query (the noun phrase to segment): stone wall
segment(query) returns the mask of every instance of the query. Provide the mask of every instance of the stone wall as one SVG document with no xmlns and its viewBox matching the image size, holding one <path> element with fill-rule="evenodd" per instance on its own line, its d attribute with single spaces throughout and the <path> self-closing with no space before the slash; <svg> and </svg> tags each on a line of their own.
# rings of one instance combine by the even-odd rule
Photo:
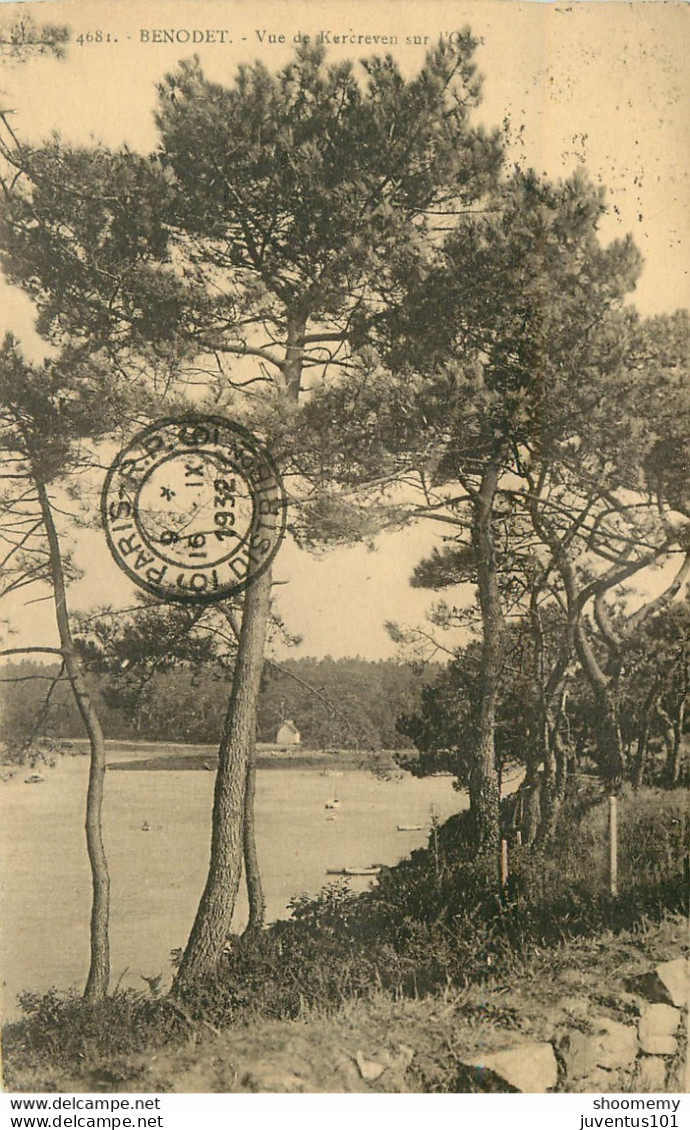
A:
<svg viewBox="0 0 690 1130">
<path fill-rule="evenodd" d="M 550 1041 L 517 1044 L 488 1054 L 467 1064 L 458 1081 L 458 1091 L 491 1089 L 514 1090 L 527 1093 L 542 1093 L 553 1090 L 582 1092 L 685 1093 L 690 1091 L 688 1052 L 688 1009 L 690 1001 L 690 961 L 682 957 L 660 964 L 635 981 L 626 1003 L 636 1017 L 634 1023 L 625 1023 L 607 1016 L 590 1014 L 587 1002 L 574 997 L 563 1004 L 570 1019 L 568 1025 L 560 1025 Z"/>
</svg>

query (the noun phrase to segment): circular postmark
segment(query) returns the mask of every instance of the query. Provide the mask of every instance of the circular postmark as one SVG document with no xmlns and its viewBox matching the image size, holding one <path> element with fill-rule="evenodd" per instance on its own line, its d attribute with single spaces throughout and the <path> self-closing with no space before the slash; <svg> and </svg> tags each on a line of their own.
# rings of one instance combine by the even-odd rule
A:
<svg viewBox="0 0 690 1130">
<path fill-rule="evenodd" d="M 221 417 L 199 415 L 161 420 L 138 433 L 117 456 L 106 477 L 101 500 L 102 519 L 108 543 L 116 562 L 138 586 L 168 602 L 212 602 L 222 600 L 244 589 L 269 566 L 283 537 L 286 518 L 286 499 L 280 476 L 268 451 L 248 430 Z"/>
</svg>

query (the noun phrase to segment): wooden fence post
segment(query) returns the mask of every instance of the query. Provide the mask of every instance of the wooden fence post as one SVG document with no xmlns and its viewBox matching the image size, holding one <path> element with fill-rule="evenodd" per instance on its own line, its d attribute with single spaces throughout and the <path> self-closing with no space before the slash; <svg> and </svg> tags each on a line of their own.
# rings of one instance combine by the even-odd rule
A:
<svg viewBox="0 0 690 1130">
<path fill-rule="evenodd" d="M 609 805 L 609 887 L 610 895 L 615 898 L 618 896 L 618 831 L 617 808 L 617 796 L 612 794 L 608 797 Z"/>
<path fill-rule="evenodd" d="M 507 839 L 502 839 L 500 845 L 500 863 L 499 867 L 500 875 L 500 882 L 501 888 L 505 888 L 507 884 L 509 874 L 508 859 L 508 844 Z"/>
</svg>

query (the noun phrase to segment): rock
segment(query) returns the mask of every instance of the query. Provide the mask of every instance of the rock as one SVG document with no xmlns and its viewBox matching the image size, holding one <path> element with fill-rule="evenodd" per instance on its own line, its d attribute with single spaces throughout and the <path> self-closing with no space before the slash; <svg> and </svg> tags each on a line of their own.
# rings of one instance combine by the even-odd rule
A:
<svg viewBox="0 0 690 1130">
<path fill-rule="evenodd" d="M 406 1070 L 412 1062 L 415 1053 L 413 1048 L 408 1045 L 400 1044 L 397 1047 L 398 1063 Z"/>
<path fill-rule="evenodd" d="M 665 1003 L 681 1008 L 690 1006 L 690 959 L 679 958 L 674 960 L 660 964 L 652 971 L 636 979 L 637 986 L 650 1001 Z"/>
<path fill-rule="evenodd" d="M 367 1082 L 375 1082 L 384 1072 L 388 1072 L 401 1085 L 402 1079 L 414 1056 L 414 1049 L 404 1044 L 396 1045 L 395 1050 L 376 1050 L 376 1060 L 369 1060 L 361 1050 L 357 1051 L 354 1057 L 362 1079 Z"/>
<path fill-rule="evenodd" d="M 678 1046 L 677 1041 L 674 1037 L 666 1036 L 649 1036 L 641 1042 L 641 1049 L 645 1052 L 652 1055 L 673 1056 L 676 1054 Z"/>
<path fill-rule="evenodd" d="M 411 1063 L 414 1056 L 414 1049 L 405 1044 L 399 1044 L 395 1051 L 384 1051 L 380 1058 L 385 1070 L 389 1070 L 399 1075 L 403 1075 Z"/>
<path fill-rule="evenodd" d="M 595 1033 L 593 1037 L 596 1043 L 595 1055 L 598 1066 L 610 1069 L 627 1066 L 635 1060 L 638 1052 L 637 1032 L 635 1028 L 605 1017 L 597 1017 L 590 1020 Z"/>
<path fill-rule="evenodd" d="M 618 1092 L 624 1089 L 624 1072 L 610 1071 L 604 1068 L 595 1068 L 592 1072 L 582 1079 L 569 1081 L 567 1088 L 575 1093 L 589 1093 L 596 1092 L 604 1094 Z"/>
<path fill-rule="evenodd" d="M 655 969 L 655 975 L 663 986 L 670 1001 L 676 1007 L 690 1007 L 690 959 L 679 958 L 674 960 L 660 964 Z"/>
<path fill-rule="evenodd" d="M 488 1070 L 511 1086 L 524 1093 L 544 1093 L 556 1085 L 558 1076 L 557 1063 L 553 1049 L 550 1043 L 531 1043 L 485 1055 L 481 1060 L 475 1061 L 466 1065 L 479 1070 Z"/>
<path fill-rule="evenodd" d="M 644 1006 L 638 1028 L 638 1033 L 641 1044 L 647 1037 L 668 1036 L 675 1036 L 681 1020 L 681 1011 L 671 1006 L 661 1003 Z"/>
<path fill-rule="evenodd" d="M 635 1061 L 638 1051 L 637 1034 L 635 1028 L 605 1017 L 598 1017 L 590 1021 L 595 1033 L 590 1036 L 576 1030 L 567 1031 L 558 1047 L 565 1064 L 568 1078 L 574 1080 L 589 1076 L 597 1067 L 609 1070 L 627 1066 Z"/>
<path fill-rule="evenodd" d="M 645 1056 L 640 1059 L 634 1088 L 638 1091 L 655 1093 L 664 1091 L 666 1083 L 666 1063 L 662 1058 L 654 1056 Z"/>
<path fill-rule="evenodd" d="M 355 1055 L 355 1060 L 363 1080 L 367 1082 L 375 1082 L 383 1073 L 386 1067 L 378 1062 L 366 1059 L 363 1053 L 358 1050 Z"/>
<path fill-rule="evenodd" d="M 294 1072 L 287 1070 L 282 1070 L 274 1064 L 256 1063 L 245 1071 L 242 1077 L 242 1085 L 252 1092 L 259 1093 L 304 1093 L 307 1088 L 305 1080 Z"/>
<path fill-rule="evenodd" d="M 639 1015 L 647 1002 L 639 993 L 635 993 L 622 990 L 619 990 L 616 995 L 618 1005 L 622 1008 Z"/>
<path fill-rule="evenodd" d="M 334 1066 L 335 1070 L 335 1079 L 333 1085 L 329 1086 L 328 1091 L 334 1093 L 361 1092 L 363 1088 L 361 1075 L 350 1052 L 344 1050 L 338 1053 Z"/>
<path fill-rule="evenodd" d="M 265 1093 L 304 1093 L 306 1088 L 304 1080 L 292 1072 L 268 1074 L 261 1077 L 262 1091 Z"/>
<path fill-rule="evenodd" d="M 596 1039 L 577 1030 L 571 1030 L 566 1033 L 559 1044 L 559 1050 L 564 1062 L 568 1079 L 573 1080 L 583 1078 L 591 1073 L 597 1066 L 597 1059 L 598 1047 Z"/>
<path fill-rule="evenodd" d="M 564 1012 L 576 1019 L 581 1020 L 586 1020 L 590 1009 L 590 1005 L 588 1001 L 580 997 L 570 996 L 562 999 L 559 1003 Z"/>
</svg>

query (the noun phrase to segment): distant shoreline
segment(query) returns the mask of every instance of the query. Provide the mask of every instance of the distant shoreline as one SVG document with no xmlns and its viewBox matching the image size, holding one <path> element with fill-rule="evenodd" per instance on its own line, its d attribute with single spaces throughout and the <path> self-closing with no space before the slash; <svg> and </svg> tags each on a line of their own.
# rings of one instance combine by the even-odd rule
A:
<svg viewBox="0 0 690 1130">
<path fill-rule="evenodd" d="M 109 771 L 215 771 L 218 759 L 216 746 L 187 744 L 107 740 L 106 747 Z M 385 771 L 398 769 L 391 751 L 290 749 L 273 744 L 257 743 L 257 767 L 261 769 L 313 769 L 331 771 L 367 769 Z M 78 739 L 70 742 L 75 751 L 86 754 L 88 747 L 85 741 Z M 116 759 L 109 757 L 114 753 L 118 755 Z"/>
<path fill-rule="evenodd" d="M 270 754 L 259 752 L 256 759 L 257 769 L 315 769 L 348 771 L 366 768 L 375 768 L 383 770 L 397 768 L 391 757 L 379 754 L 370 755 L 349 753 L 332 755 L 317 752 L 312 756 L 301 754 Z M 170 754 L 159 757 L 143 758 L 130 761 L 112 762 L 108 764 L 108 771 L 193 771 L 202 770 L 215 771 L 218 761 L 217 753 L 211 754 Z"/>
</svg>

